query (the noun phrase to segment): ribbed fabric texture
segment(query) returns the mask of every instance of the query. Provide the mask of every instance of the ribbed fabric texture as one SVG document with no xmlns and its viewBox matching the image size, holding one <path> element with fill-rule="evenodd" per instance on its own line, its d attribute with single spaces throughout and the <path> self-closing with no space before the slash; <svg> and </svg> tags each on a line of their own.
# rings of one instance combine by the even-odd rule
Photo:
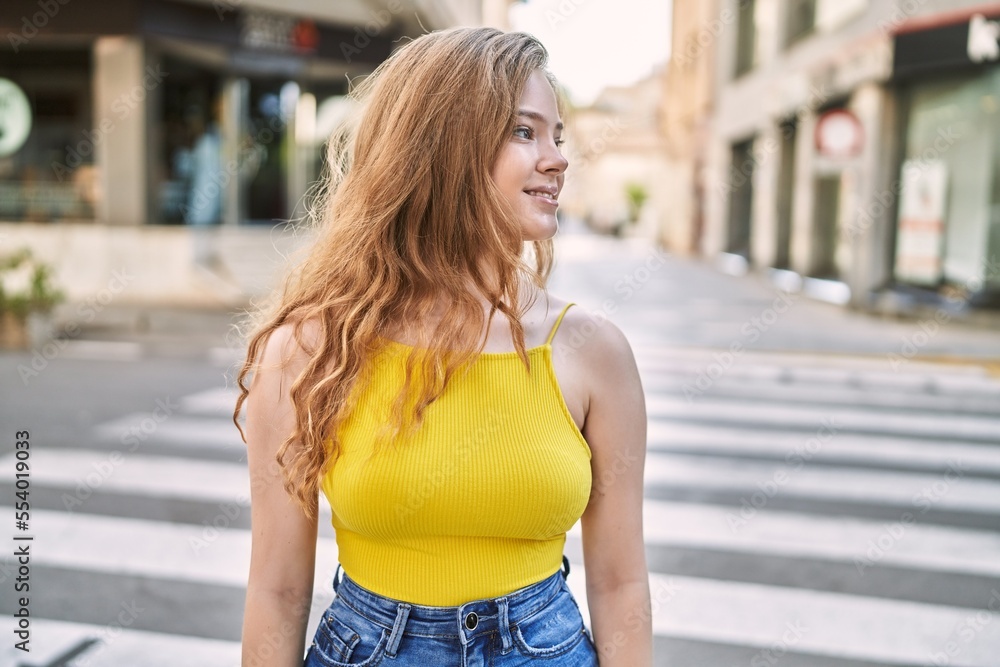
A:
<svg viewBox="0 0 1000 667">
<path fill-rule="evenodd" d="M 393 341 L 373 359 L 373 375 L 348 419 L 340 426 L 341 454 L 320 485 L 332 508 L 340 561 L 346 573 L 363 587 L 390 598 L 429 606 L 456 606 L 472 600 L 500 596 L 544 579 L 560 569 L 566 533 L 585 511 L 591 490 L 590 448 L 574 422 L 562 396 L 552 366 L 552 339 L 569 305 L 560 314 L 545 344 L 528 350 L 531 377 L 516 352 L 482 353 L 466 375 L 455 374 L 442 395 L 426 409 L 424 422 L 414 436 L 364 462 L 374 445 L 373 436 L 387 420 L 392 400 L 403 385 L 408 346 Z"/>
</svg>

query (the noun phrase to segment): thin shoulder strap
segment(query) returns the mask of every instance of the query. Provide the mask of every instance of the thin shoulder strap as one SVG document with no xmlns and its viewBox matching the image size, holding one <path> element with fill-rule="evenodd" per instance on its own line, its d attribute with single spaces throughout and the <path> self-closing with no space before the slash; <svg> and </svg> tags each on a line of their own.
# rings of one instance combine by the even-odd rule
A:
<svg viewBox="0 0 1000 667">
<path fill-rule="evenodd" d="M 547 345 L 550 345 L 559 326 L 566 312 L 570 306 L 575 305 L 575 302 L 570 302 L 563 308 L 550 333 L 546 342 Z"/>
</svg>

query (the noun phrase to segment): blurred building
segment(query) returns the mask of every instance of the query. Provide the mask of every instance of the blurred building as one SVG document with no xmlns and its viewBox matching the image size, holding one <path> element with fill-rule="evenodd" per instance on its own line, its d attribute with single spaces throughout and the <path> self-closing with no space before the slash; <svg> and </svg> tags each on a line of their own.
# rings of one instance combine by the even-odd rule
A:
<svg viewBox="0 0 1000 667">
<path fill-rule="evenodd" d="M 674 181 L 668 185 L 671 202 L 665 213 L 661 235 L 665 246 L 675 253 L 698 254 L 704 226 L 703 201 L 703 183 L 715 84 L 715 41 L 726 26 L 719 17 L 716 0 L 693 2 L 674 0 L 672 21 L 671 57 L 666 66 L 662 82 L 664 89 L 660 111 L 666 154 L 675 166 Z"/>
<path fill-rule="evenodd" d="M 672 150 L 686 152 L 693 180 L 688 228 L 704 254 L 727 259 L 730 266 L 772 269 L 776 279 L 820 297 L 865 308 L 890 307 L 958 291 L 974 302 L 992 300 L 1000 285 L 1000 3 L 953 0 L 722 0 L 712 3 L 675 0 L 675 53 L 668 74 L 669 93 L 664 115 Z M 701 147 L 689 148 L 684 135 L 701 138 Z M 705 89 L 707 70 L 715 85 Z"/>
<path fill-rule="evenodd" d="M 588 106 L 572 110 L 567 129 L 568 144 L 565 153 L 570 164 L 561 201 L 563 212 L 585 220 L 593 230 L 644 237 L 658 241 L 663 221 L 673 203 L 672 193 L 664 185 L 678 182 L 674 168 L 665 151 L 663 134 L 657 115 L 663 96 L 662 73 L 656 72 L 631 85 L 608 87 Z"/>
<path fill-rule="evenodd" d="M 72 297 L 104 288 L 113 271 L 123 269 L 137 276 L 130 288 L 135 297 L 215 298 L 218 285 L 190 268 L 199 263 L 231 283 L 235 297 L 243 286 L 235 272 L 255 265 L 254 248 L 273 251 L 272 225 L 302 216 L 310 188 L 322 171 L 323 143 L 341 114 L 349 79 L 370 72 L 408 37 L 456 25 L 481 25 L 483 3 L 467 0 L 103 0 L 99 3 L 58 0 L 6 0 L 0 4 L 0 186 L 0 251 L 27 244 L 55 263 Z M 486 5 L 494 21 L 501 19 L 507 0 L 491 0 Z"/>
</svg>

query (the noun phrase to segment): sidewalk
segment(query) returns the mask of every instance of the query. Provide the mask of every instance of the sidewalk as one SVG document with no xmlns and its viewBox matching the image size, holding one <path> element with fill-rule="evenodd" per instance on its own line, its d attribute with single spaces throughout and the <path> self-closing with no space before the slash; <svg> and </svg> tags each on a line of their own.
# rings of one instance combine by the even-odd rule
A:
<svg viewBox="0 0 1000 667">
<path fill-rule="evenodd" d="M 116 359 L 147 357 L 206 357 L 210 359 L 234 360 L 241 354 L 243 346 L 236 326 L 245 318 L 245 311 L 221 307 L 192 307 L 131 303 L 110 303 L 98 312 L 88 309 L 81 310 L 76 304 L 65 304 L 54 313 L 53 327 L 60 341 L 56 343 L 76 349 L 80 356 Z"/>
</svg>

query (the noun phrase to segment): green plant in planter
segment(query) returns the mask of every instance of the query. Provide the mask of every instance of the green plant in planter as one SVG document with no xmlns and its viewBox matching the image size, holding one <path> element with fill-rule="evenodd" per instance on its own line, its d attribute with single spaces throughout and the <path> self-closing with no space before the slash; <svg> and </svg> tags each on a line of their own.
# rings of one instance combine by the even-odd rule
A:
<svg viewBox="0 0 1000 667">
<path fill-rule="evenodd" d="M 34 257 L 29 248 L 22 248 L 14 253 L 0 259 L 0 314 L 6 316 L 11 315 L 22 321 L 33 312 L 48 312 L 57 304 L 64 300 L 64 293 L 54 286 L 52 279 L 52 267 Z"/>
<path fill-rule="evenodd" d="M 639 183 L 631 182 L 626 185 L 625 190 L 628 203 L 630 223 L 637 221 L 643 206 L 648 199 L 649 195 L 645 186 Z"/>
</svg>

